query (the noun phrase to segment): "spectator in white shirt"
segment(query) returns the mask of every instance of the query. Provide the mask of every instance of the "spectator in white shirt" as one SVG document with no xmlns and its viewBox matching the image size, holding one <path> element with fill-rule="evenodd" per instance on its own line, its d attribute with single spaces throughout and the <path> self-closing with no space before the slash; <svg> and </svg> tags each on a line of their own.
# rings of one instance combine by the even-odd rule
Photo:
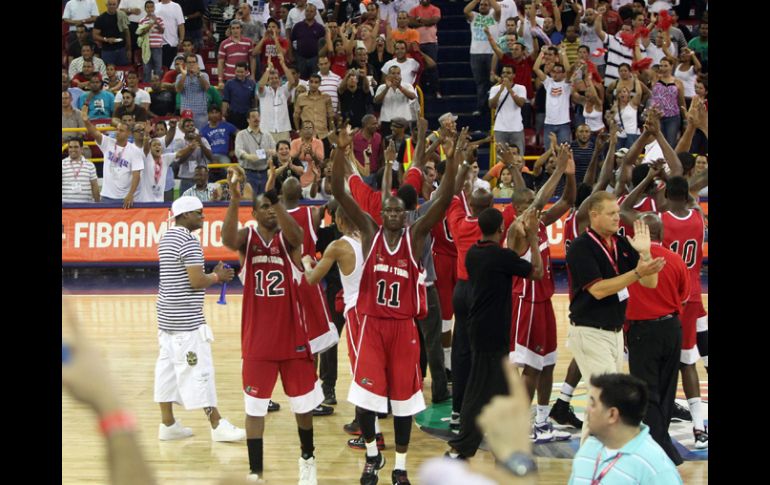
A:
<svg viewBox="0 0 770 485">
<path fill-rule="evenodd" d="M 324 56 L 318 57 L 318 73 L 321 77 L 321 84 L 319 88 L 321 92 L 329 95 L 332 102 L 332 107 L 335 113 L 338 112 L 338 91 L 342 78 L 338 75 L 330 71 L 331 63 L 328 57 Z"/>
<path fill-rule="evenodd" d="M 382 106 L 380 113 L 381 133 L 384 136 L 390 135 L 390 121 L 394 118 L 400 117 L 410 121 L 415 121 L 415 117 L 411 108 L 410 101 L 416 99 L 416 94 L 412 85 L 402 81 L 401 70 L 398 65 L 394 65 L 389 68 L 384 83 L 379 86 L 376 92 L 374 100 L 375 104 L 381 104 Z"/>
<path fill-rule="evenodd" d="M 271 135 L 276 144 L 280 140 L 290 141 L 291 119 L 289 112 L 289 101 L 291 97 L 291 87 L 294 83 L 295 78 L 292 69 L 287 68 L 283 55 L 279 54 L 279 60 L 287 78 L 287 82 L 283 83 L 277 70 L 273 66 L 272 61 L 268 61 L 267 68 L 258 82 L 257 95 L 259 102 L 259 112 L 265 115 L 261 125 L 262 129 Z"/>
<path fill-rule="evenodd" d="M 496 144 L 506 143 L 512 146 L 518 146 L 520 153 L 524 153 L 524 129 L 521 111 L 521 107 L 526 104 L 526 87 L 514 83 L 514 66 L 502 66 L 501 82 L 489 90 L 489 109 L 496 109 L 494 124 L 494 135 Z"/>
<path fill-rule="evenodd" d="M 548 135 L 552 132 L 556 133 L 558 144 L 569 143 L 571 139 L 570 116 L 570 100 L 572 91 L 571 80 L 566 80 L 566 69 L 563 63 L 555 63 L 548 76 L 540 68 L 544 60 L 544 50 L 542 50 L 533 68 L 533 72 L 543 84 L 546 94 L 546 100 L 543 138 L 546 142 L 545 150 L 550 149 L 551 139 Z M 576 70 L 574 76 L 581 71 Z"/>
<path fill-rule="evenodd" d="M 100 189 L 97 180 L 97 176 L 96 169 L 93 163 L 83 157 L 82 153 L 83 147 L 81 138 L 74 138 L 68 141 L 68 157 L 62 160 L 62 202 L 71 203 L 79 203 L 100 202 Z"/>
<path fill-rule="evenodd" d="M 406 57 L 407 48 L 406 41 L 400 40 L 395 42 L 394 47 L 394 51 L 395 57 L 383 65 L 382 69 L 382 73 L 387 74 L 392 66 L 396 66 L 400 68 L 400 75 L 403 81 L 413 87 L 414 85 L 420 65 L 415 59 Z"/>
</svg>

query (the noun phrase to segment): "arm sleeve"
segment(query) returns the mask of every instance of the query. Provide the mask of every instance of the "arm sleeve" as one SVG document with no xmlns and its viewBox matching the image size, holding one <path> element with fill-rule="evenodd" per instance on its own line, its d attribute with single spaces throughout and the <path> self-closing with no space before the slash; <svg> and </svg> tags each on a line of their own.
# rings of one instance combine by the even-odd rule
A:
<svg viewBox="0 0 770 485">
<path fill-rule="evenodd" d="M 180 261 L 186 266 L 202 266 L 204 263 L 203 253 L 200 245 L 194 237 L 192 237 L 180 247 L 179 253 Z"/>
<path fill-rule="evenodd" d="M 529 262 L 521 258 L 512 250 L 505 248 L 500 250 L 501 257 L 500 259 L 501 269 L 506 275 L 523 277 L 525 278 L 531 275 L 532 269 L 532 264 Z"/>
</svg>

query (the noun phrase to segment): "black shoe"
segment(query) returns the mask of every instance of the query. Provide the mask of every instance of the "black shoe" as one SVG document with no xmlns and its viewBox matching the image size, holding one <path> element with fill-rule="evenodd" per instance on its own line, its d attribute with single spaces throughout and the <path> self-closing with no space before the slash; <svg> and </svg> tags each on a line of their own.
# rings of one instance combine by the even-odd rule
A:
<svg viewBox="0 0 770 485">
<path fill-rule="evenodd" d="M 268 412 L 275 412 L 280 410 L 280 404 L 277 403 L 270 400 L 268 406 Z"/>
<path fill-rule="evenodd" d="M 406 470 L 393 470 L 392 475 L 392 485 L 412 485 L 408 478 Z"/>
<path fill-rule="evenodd" d="M 330 390 L 332 391 L 325 392 L 325 398 L 323 402 L 323 404 L 330 405 L 335 405 L 337 404 L 336 395 L 334 390 Z"/>
<path fill-rule="evenodd" d="M 357 437 L 352 439 L 347 440 L 347 445 L 351 448 L 361 450 L 366 450 L 366 442 L 362 434 Z M 376 433 L 376 442 L 378 450 L 383 450 L 386 448 L 384 440 L 384 437 L 382 433 Z"/>
<path fill-rule="evenodd" d="M 562 425 L 568 425 L 581 430 L 584 423 L 575 415 L 573 407 L 563 400 L 557 399 L 550 412 L 549 417 L 559 424 Z"/>
<path fill-rule="evenodd" d="M 679 422 L 692 421 L 692 416 L 689 410 L 683 406 L 675 402 L 672 415 L 671 422 Z"/>
<path fill-rule="evenodd" d="M 449 430 L 454 433 L 459 433 L 460 429 L 460 414 L 456 412 L 452 411 L 450 419 Z"/>
<path fill-rule="evenodd" d="M 389 414 L 387 413 L 377 413 L 377 418 L 382 419 L 387 419 L 389 416 Z"/>
<path fill-rule="evenodd" d="M 346 424 L 343 426 L 343 430 L 348 434 L 353 435 L 361 435 L 361 431 L 360 426 L 356 419 L 355 419 L 350 423 Z"/>
<path fill-rule="evenodd" d="M 385 457 L 380 453 L 375 457 L 366 457 L 366 461 L 360 480 L 360 485 L 376 485 L 378 482 L 378 471 L 384 467 L 386 462 Z"/>
<path fill-rule="evenodd" d="M 333 414 L 334 410 L 332 407 L 323 405 L 319 405 L 319 406 L 312 410 L 313 416 L 327 416 Z"/>
</svg>

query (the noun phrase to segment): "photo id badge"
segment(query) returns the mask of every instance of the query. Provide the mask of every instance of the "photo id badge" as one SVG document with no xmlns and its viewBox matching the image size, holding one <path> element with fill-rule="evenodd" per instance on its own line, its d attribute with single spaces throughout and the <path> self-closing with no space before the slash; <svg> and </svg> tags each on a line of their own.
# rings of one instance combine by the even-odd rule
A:
<svg viewBox="0 0 770 485">
<path fill-rule="evenodd" d="M 624 288 L 618 292 L 617 295 L 620 302 L 622 302 L 627 299 L 629 298 L 629 293 L 627 288 Z"/>
<path fill-rule="evenodd" d="M 263 149 L 257 149 L 256 152 L 257 157 L 260 159 L 265 159 L 267 158 L 266 151 Z"/>
<path fill-rule="evenodd" d="M 78 193 L 80 193 L 82 190 L 81 184 L 78 182 L 73 182 L 72 184 L 72 188 L 73 192 Z"/>
</svg>

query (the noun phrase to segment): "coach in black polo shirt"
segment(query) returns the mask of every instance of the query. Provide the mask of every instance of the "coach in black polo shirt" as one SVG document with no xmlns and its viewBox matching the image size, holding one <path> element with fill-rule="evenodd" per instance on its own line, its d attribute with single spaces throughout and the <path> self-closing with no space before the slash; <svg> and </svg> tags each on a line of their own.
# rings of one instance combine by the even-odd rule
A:
<svg viewBox="0 0 770 485">
<path fill-rule="evenodd" d="M 618 236 L 619 220 L 619 207 L 613 194 L 599 190 L 586 201 L 589 206 L 590 228 L 574 240 L 567 251 L 567 263 L 571 278 L 571 290 L 573 297 L 570 307 L 570 328 L 568 343 L 583 376 L 588 379 L 594 374 L 622 372 L 623 352 L 624 344 L 622 330 L 629 293 L 627 287 L 638 280 L 643 287 L 652 288 L 657 287 L 657 273 L 664 267 L 665 259 L 651 257 L 649 227 L 637 220 L 634 226 L 635 234 L 633 239 Z M 587 436 L 588 427 L 583 427 L 583 438 Z"/>
<path fill-rule="evenodd" d="M 519 257 L 515 251 L 499 246 L 503 236 L 503 217 L 496 208 L 486 208 L 477 218 L 483 237 L 468 250 L 465 262 L 468 269 L 472 304 L 468 316 L 468 329 L 472 358 L 470 373 L 461 408 L 461 425 L 459 435 L 450 441 L 450 458 L 469 457 L 475 454 L 483 437 L 475 421 L 482 409 L 494 396 L 508 393 L 506 378 L 503 371 L 502 361 L 508 355 L 509 349 L 512 303 L 512 277 L 516 276 L 540 280 L 543 275 L 543 265 L 538 246 L 538 230 L 539 218 L 535 211 L 528 211 L 510 227 L 511 238 L 526 236 L 532 256 L 531 263 Z"/>
</svg>

